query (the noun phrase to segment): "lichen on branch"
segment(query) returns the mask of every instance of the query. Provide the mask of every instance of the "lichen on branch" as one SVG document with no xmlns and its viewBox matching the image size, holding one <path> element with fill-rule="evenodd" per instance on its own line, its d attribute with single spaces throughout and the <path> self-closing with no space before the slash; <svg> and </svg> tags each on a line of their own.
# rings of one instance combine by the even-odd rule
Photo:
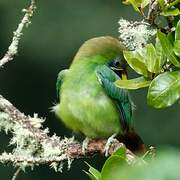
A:
<svg viewBox="0 0 180 180">
<path fill-rule="evenodd" d="M 18 50 L 18 47 L 20 39 L 22 35 L 22 30 L 23 32 L 24 27 L 28 27 L 28 26 L 31 22 L 30 20 L 33 15 L 34 12 L 36 8 L 35 1 L 36 0 L 31 0 L 31 2 L 30 6 L 26 9 L 21 10 L 26 13 L 25 14 L 18 26 L 16 30 L 14 31 L 12 41 L 9 47 L 8 46 L 8 50 L 2 59 L 0 59 L 0 68 L 8 62 L 14 59 L 12 58 L 17 54 Z"/>
<path fill-rule="evenodd" d="M 156 29 L 155 29 L 148 23 L 144 21 L 128 21 L 124 19 L 121 18 L 118 23 L 119 23 L 119 29 L 120 37 L 119 35 L 120 40 L 121 40 L 128 50 L 134 50 L 142 48 L 150 42 L 155 35 L 156 33 Z"/>
<path fill-rule="evenodd" d="M 61 138 L 55 135 L 51 136 L 48 135 L 49 131 L 48 129 L 42 129 L 42 124 L 45 119 L 39 118 L 36 113 L 33 117 L 24 115 L 7 100 L 4 97 L 0 96 L 0 128 L 6 132 L 10 132 L 14 135 L 10 141 L 10 145 L 15 146 L 12 152 L 9 153 L 5 152 L 0 155 L 0 162 L 5 163 L 10 162 L 15 166 L 19 166 L 23 169 L 28 166 L 33 167 L 36 165 L 46 164 L 55 169 L 61 171 L 65 161 L 68 162 L 68 167 L 70 167 L 71 162 L 75 159 L 93 155 L 96 153 L 104 154 L 104 150 L 107 140 L 103 139 L 99 140 L 93 140 L 89 142 L 85 155 L 82 150 L 82 144 L 77 141 L 73 138 Z M 109 150 L 109 154 L 112 154 L 118 147 L 125 146 L 121 143 L 115 141 L 111 146 Z M 127 161 L 130 162 L 137 158 L 136 156 L 127 149 Z"/>
</svg>

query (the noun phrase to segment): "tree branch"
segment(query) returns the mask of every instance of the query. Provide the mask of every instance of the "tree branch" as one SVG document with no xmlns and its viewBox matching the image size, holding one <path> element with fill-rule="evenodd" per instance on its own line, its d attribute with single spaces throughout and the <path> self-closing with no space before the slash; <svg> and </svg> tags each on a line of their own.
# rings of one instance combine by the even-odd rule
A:
<svg viewBox="0 0 180 180">
<path fill-rule="evenodd" d="M 12 178 L 12 180 L 17 180 L 18 177 L 20 173 L 21 169 L 22 168 L 18 168 L 14 174 Z"/>
<path fill-rule="evenodd" d="M 0 96 L 0 129 L 6 130 L 4 131 L 13 133 L 13 137 L 9 143 L 16 146 L 11 153 L 3 153 L 0 157 L 0 163 L 12 163 L 16 166 L 21 166 L 19 167 L 24 168 L 27 166 L 31 166 L 43 164 L 47 164 L 56 169 L 59 169 L 64 161 L 68 161 L 68 167 L 74 159 L 78 159 L 84 157 L 91 156 L 97 153 L 104 155 L 104 150 L 107 140 L 105 139 L 94 140 L 90 141 L 86 150 L 85 155 L 82 150 L 82 144 L 72 138 L 67 138 L 61 139 L 57 135 L 49 136 L 48 133 L 49 131 L 46 129 L 42 129 L 42 123 L 44 120 L 36 115 L 33 117 L 27 116 L 22 113 L 14 106 L 7 100 L 4 97 Z M 108 154 L 110 155 L 118 148 L 124 146 L 123 144 L 116 140 L 111 144 Z M 131 163 L 136 160 L 136 156 L 132 152 L 127 149 L 126 154 L 127 161 Z"/>
<path fill-rule="evenodd" d="M 12 60 L 13 60 L 13 57 L 17 54 L 18 50 L 19 41 L 22 35 L 22 33 L 24 26 L 29 27 L 27 26 L 31 23 L 30 18 L 32 17 L 35 10 L 36 9 L 35 2 L 34 0 L 31 0 L 31 4 L 30 5 L 27 9 L 23 9 L 23 12 L 25 12 L 25 14 L 17 28 L 15 32 L 14 33 L 11 44 L 10 45 L 8 48 L 8 50 L 4 56 L 0 61 L 0 67 L 3 67 L 3 65 Z"/>
</svg>

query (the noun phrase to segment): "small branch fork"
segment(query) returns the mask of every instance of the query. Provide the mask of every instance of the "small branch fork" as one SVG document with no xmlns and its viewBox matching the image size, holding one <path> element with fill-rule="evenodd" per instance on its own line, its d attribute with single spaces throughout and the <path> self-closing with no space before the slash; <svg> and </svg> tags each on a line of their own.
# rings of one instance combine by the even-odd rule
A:
<svg viewBox="0 0 180 180">
<path fill-rule="evenodd" d="M 151 0 L 149 6 L 148 14 L 146 19 L 150 24 L 155 25 L 155 20 L 157 16 L 158 16 L 160 12 L 159 7 L 158 0 Z"/>
<path fill-rule="evenodd" d="M 31 4 L 30 5 L 27 9 L 23 9 L 23 12 L 25 12 L 25 14 L 18 26 L 15 32 L 14 33 L 11 44 L 10 45 L 8 48 L 8 50 L 4 56 L 0 61 L 0 68 L 8 62 L 12 60 L 13 60 L 14 56 L 16 55 L 18 51 L 18 47 L 20 39 L 22 35 L 22 32 L 25 26 L 28 27 L 28 26 L 31 22 L 30 20 L 33 15 L 34 12 L 36 8 L 35 3 L 35 1 L 33 0 L 31 0 Z"/>
<path fill-rule="evenodd" d="M 159 26 L 156 21 L 156 19 L 160 16 L 161 12 L 161 10 L 160 5 L 158 0 L 150 0 L 149 7 L 149 9 L 147 13 L 147 17 L 145 16 L 143 12 L 142 11 L 142 15 L 148 23 L 159 29 L 163 32 L 167 34 L 170 32 L 174 31 L 172 23 L 174 19 L 174 17 L 173 16 L 169 16 L 165 17 L 165 18 L 167 22 L 167 27 L 164 28 Z M 176 0 L 172 1 L 168 0 L 165 2 L 167 3 L 167 7 L 170 6 L 172 6 L 178 2 Z"/>
</svg>

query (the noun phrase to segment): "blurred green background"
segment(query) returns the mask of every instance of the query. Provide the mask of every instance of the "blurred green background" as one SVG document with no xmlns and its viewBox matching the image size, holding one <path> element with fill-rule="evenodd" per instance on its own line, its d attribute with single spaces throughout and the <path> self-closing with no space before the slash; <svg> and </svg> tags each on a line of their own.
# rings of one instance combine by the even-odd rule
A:
<svg viewBox="0 0 180 180">
<path fill-rule="evenodd" d="M 95 36 L 110 35 L 118 37 L 118 21 L 120 17 L 133 20 L 139 18 L 132 8 L 122 5 L 120 0 L 63 0 L 43 1 L 41 0 L 37 2 L 37 10 L 32 20 L 32 25 L 24 31 L 24 35 L 21 40 L 19 48 L 19 52 L 14 61 L 7 64 L 4 68 L 0 70 L 0 93 L 14 104 L 18 108 L 23 112 L 31 115 L 35 112 L 46 119 L 44 126 L 49 127 L 52 134 L 55 133 L 60 136 L 72 136 L 71 131 L 67 130 L 55 117 L 50 111 L 50 107 L 56 102 L 56 95 L 55 88 L 56 78 L 59 71 L 69 66 L 73 57 L 80 46 L 84 41 Z M 146 101 L 146 90 L 131 91 L 132 97 L 136 105 L 135 118 L 135 127 L 148 146 L 152 145 L 158 147 L 170 145 L 180 147 L 179 134 L 180 130 L 179 115 L 180 105 L 177 104 L 172 107 L 162 110 L 157 110 L 147 106 Z M 10 43 L 12 37 L 12 33 L 16 28 L 23 15 L 20 11 L 28 5 L 29 1 L 19 0 L 20 1 L 10 0 L 0 0 L 0 56 L 2 57 L 6 51 Z M 66 180 L 74 178 L 81 179 L 88 179 L 82 169 L 88 169 L 84 162 L 85 160 L 95 167 L 100 169 L 105 159 L 97 155 L 95 157 L 88 159 L 77 160 L 73 163 L 70 172 L 65 169 L 63 173 L 56 173 L 46 166 L 42 167 L 36 167 L 34 171 L 27 170 L 26 173 L 22 173 L 18 180 L 35 180 L 42 179 L 46 180 L 50 178 L 54 180 L 58 179 L 62 179 Z M 15 170 L 10 165 L 7 167 L 0 165 L 0 179 L 7 180 L 11 178 Z M 0 137 L 1 144 L 0 147 L 0 154 L 6 149 L 9 150 L 8 143 L 8 138 L 10 137 L 1 132 Z"/>
</svg>

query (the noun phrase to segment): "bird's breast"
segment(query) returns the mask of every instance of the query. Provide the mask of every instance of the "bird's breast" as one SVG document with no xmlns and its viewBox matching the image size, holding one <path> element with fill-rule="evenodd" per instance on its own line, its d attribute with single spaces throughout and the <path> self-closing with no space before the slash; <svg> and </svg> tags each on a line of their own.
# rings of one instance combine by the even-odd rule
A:
<svg viewBox="0 0 180 180">
<path fill-rule="evenodd" d="M 94 73 L 84 76 L 77 77 L 77 73 L 75 78 L 70 78 L 68 83 L 68 79 L 64 82 L 61 93 L 60 103 L 59 107 L 58 114 L 63 122 L 70 128 L 76 131 L 79 131 L 89 137 L 107 137 L 111 135 L 120 131 L 119 114 L 114 101 L 109 97 L 106 94 L 103 88 L 99 82 L 96 76 L 96 72 L 92 72 Z"/>
</svg>

